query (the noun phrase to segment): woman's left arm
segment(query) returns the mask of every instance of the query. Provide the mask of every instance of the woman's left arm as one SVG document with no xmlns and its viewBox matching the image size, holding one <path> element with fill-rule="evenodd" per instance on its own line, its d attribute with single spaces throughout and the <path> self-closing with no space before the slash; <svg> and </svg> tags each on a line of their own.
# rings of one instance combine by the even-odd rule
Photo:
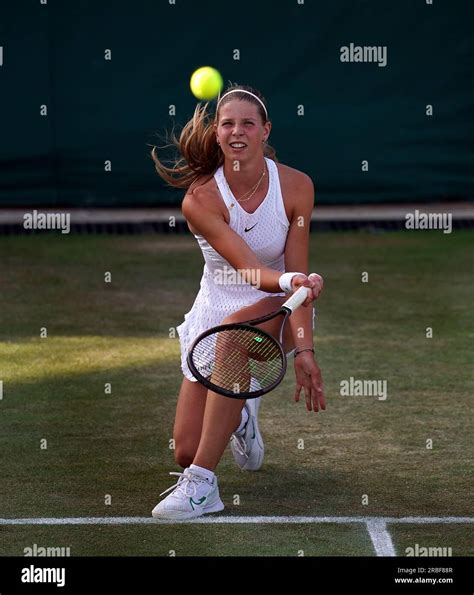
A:
<svg viewBox="0 0 474 595">
<path fill-rule="evenodd" d="M 308 275 L 309 236 L 311 216 L 314 203 L 314 186 L 310 177 L 302 173 L 299 182 L 296 186 L 291 218 L 285 249 L 285 271 L 297 271 Z M 324 389 L 321 373 L 313 353 L 309 351 L 305 351 L 295 356 L 294 363 L 296 379 L 296 387 L 294 397 L 295 401 L 299 401 L 301 389 L 304 389 L 307 411 L 325 409 Z M 313 348 L 313 336 L 312 321 L 313 309 L 312 305 L 308 307 L 300 307 L 288 318 L 296 350 Z"/>
</svg>

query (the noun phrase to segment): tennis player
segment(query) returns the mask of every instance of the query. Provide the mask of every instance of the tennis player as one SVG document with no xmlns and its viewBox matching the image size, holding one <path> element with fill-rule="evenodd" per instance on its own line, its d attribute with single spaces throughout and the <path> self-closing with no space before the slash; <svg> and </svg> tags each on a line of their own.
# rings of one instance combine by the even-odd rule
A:
<svg viewBox="0 0 474 595">
<path fill-rule="evenodd" d="M 308 412 L 326 408 L 321 373 L 314 356 L 313 340 L 314 312 L 311 303 L 322 291 L 323 279 L 315 273 L 308 276 L 308 250 L 310 221 L 314 200 L 313 183 L 308 175 L 278 162 L 268 140 L 272 126 L 264 97 L 252 87 L 231 84 L 219 98 L 214 118 L 207 111 L 208 104 L 198 104 L 192 118 L 183 128 L 179 140 L 173 135 L 172 139 L 182 156 L 171 169 L 162 164 L 153 148 L 152 155 L 157 172 L 170 185 L 188 190 L 182 204 L 182 212 L 203 253 L 205 263 L 199 291 L 192 307 L 178 328 L 181 350 L 181 366 L 184 377 L 179 394 L 174 425 L 175 460 L 185 470 L 177 474 L 177 482 L 160 495 L 169 494 L 151 511 L 155 518 L 181 520 L 223 510 L 215 469 L 230 439 L 234 460 L 243 471 L 256 471 L 262 466 L 264 446 L 258 423 L 258 414 L 261 398 L 242 400 L 218 395 L 197 382 L 187 366 L 186 357 L 191 343 L 203 331 L 219 324 L 244 321 L 259 317 L 278 309 L 290 293 L 302 285 L 308 287 L 308 297 L 301 308 L 294 312 L 285 328 L 284 347 L 286 353 L 294 351 L 295 388 L 294 399 L 298 402 L 303 389 Z M 277 337 L 278 319 L 263 324 L 261 328 Z"/>
</svg>

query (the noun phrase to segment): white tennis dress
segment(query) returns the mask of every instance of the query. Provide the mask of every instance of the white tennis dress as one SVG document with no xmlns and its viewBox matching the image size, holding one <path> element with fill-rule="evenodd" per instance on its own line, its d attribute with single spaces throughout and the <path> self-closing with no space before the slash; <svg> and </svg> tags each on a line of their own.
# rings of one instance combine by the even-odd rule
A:
<svg viewBox="0 0 474 595">
<path fill-rule="evenodd" d="M 285 296 L 284 292 L 270 293 L 259 290 L 239 278 L 235 269 L 200 235 L 195 235 L 203 254 L 205 262 L 199 291 L 191 309 L 185 316 L 184 322 L 177 327 L 181 349 L 181 366 L 184 376 L 191 381 L 196 381 L 189 369 L 186 359 L 189 348 L 198 335 L 210 328 L 220 324 L 227 316 L 268 296 Z M 273 160 L 265 157 L 269 174 L 269 185 L 267 195 L 254 213 L 247 213 L 235 198 L 225 178 L 222 165 L 215 173 L 214 177 L 230 216 L 230 227 L 245 240 L 260 262 L 267 267 L 285 273 L 284 252 L 287 235 L 290 224 L 285 212 L 277 165 Z"/>
</svg>

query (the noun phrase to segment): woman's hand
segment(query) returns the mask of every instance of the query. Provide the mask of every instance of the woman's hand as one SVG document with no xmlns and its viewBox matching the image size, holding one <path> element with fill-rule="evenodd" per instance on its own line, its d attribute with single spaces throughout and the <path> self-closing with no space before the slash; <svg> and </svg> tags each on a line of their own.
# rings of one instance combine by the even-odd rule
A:
<svg viewBox="0 0 474 595">
<path fill-rule="evenodd" d="M 306 406 L 308 411 L 313 411 L 325 410 L 326 407 L 325 402 L 323 382 L 321 372 L 312 352 L 310 351 L 305 351 L 295 356 L 294 362 L 296 381 L 296 388 L 294 396 L 295 402 L 299 402 L 301 389 L 304 389 L 306 400 Z"/>
<path fill-rule="evenodd" d="M 312 292 L 308 291 L 308 297 L 302 305 L 305 306 L 309 305 L 312 301 L 318 298 L 323 288 L 324 282 L 322 277 L 316 273 L 311 273 L 307 278 L 306 275 L 300 274 L 293 276 L 291 281 L 293 290 L 296 291 L 300 286 L 304 286 L 310 288 Z"/>
</svg>

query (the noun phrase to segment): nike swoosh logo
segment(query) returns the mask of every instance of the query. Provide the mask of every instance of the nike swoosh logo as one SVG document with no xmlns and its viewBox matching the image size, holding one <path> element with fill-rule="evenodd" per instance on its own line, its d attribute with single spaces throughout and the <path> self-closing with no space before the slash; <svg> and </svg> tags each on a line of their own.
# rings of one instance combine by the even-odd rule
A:
<svg viewBox="0 0 474 595">
<path fill-rule="evenodd" d="M 195 502 L 191 496 L 190 501 L 190 503 L 193 510 L 195 510 L 195 509 L 193 505 L 201 505 L 206 499 L 206 497 L 204 496 L 197 502 Z"/>
<path fill-rule="evenodd" d="M 247 232 L 254 228 L 258 223 L 257 221 L 257 223 L 252 226 L 253 227 L 248 228 L 244 228 L 244 231 Z"/>
</svg>

